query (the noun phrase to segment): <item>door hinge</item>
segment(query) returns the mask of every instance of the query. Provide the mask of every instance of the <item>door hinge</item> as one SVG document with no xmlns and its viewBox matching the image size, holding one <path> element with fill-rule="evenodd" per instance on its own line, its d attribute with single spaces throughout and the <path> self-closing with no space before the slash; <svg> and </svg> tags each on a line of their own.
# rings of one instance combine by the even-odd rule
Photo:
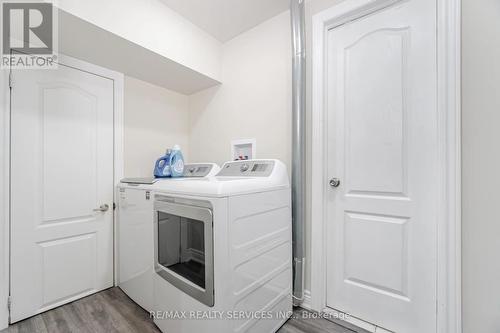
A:
<svg viewBox="0 0 500 333">
<path fill-rule="evenodd" d="M 9 83 L 9 88 L 12 89 L 13 87 L 14 82 L 13 81 L 13 77 L 12 72 L 9 72 L 9 79 L 8 77 Z"/>
<path fill-rule="evenodd" d="M 116 210 L 116 204 L 117 203 L 113 202 L 113 210 Z"/>
<path fill-rule="evenodd" d="M 7 300 L 7 308 L 9 313 L 11 312 L 12 304 L 12 298 L 10 295 Z"/>
</svg>

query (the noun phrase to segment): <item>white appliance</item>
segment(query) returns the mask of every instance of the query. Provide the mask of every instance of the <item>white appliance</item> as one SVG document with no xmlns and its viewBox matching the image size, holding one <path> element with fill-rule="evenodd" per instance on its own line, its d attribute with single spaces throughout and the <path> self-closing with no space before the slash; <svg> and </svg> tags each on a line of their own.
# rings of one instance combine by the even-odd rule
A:
<svg viewBox="0 0 500 333">
<path fill-rule="evenodd" d="M 221 168 L 215 164 L 211 163 L 185 164 L 184 177 L 159 179 L 149 178 L 131 178 L 122 180 L 118 187 L 118 199 L 117 247 L 118 257 L 117 270 L 119 287 L 132 299 L 143 308 L 149 311 L 153 310 L 153 280 L 154 270 L 153 210 L 153 204 L 154 186 L 170 182 L 180 183 L 186 181 L 201 180 L 213 177 Z"/>
<path fill-rule="evenodd" d="M 291 314 L 292 306 L 291 192 L 285 164 L 277 160 L 250 160 L 226 163 L 215 177 L 197 182 L 171 182 L 154 185 L 155 252 L 154 305 L 156 325 L 165 333 L 218 332 L 253 332 L 264 333 L 277 331 Z"/>
</svg>

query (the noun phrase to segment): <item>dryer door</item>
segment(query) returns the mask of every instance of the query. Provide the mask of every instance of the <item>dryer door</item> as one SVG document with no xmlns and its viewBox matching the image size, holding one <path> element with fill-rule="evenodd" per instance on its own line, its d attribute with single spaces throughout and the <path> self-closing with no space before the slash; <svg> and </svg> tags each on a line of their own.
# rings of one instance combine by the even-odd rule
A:
<svg viewBox="0 0 500 333">
<path fill-rule="evenodd" d="M 164 279 L 179 289 L 203 303 L 209 306 L 214 306 L 213 248 L 213 225 L 212 210 L 205 208 L 155 200 L 155 271 Z"/>
</svg>

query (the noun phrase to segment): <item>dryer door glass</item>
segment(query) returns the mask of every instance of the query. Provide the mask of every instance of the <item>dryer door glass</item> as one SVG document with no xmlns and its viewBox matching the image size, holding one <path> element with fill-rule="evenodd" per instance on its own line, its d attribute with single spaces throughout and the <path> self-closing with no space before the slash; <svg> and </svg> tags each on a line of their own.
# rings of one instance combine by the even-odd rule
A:
<svg viewBox="0 0 500 333">
<path fill-rule="evenodd" d="M 212 211 L 207 208 L 171 202 L 161 201 L 157 194 L 155 202 L 155 272 L 169 283 L 203 303 L 209 306 L 214 306 L 213 228 Z"/>
<path fill-rule="evenodd" d="M 183 217 L 161 212 L 158 212 L 158 242 L 160 245 L 158 248 L 158 263 L 202 288 L 205 288 L 205 253 L 204 222 L 197 220 Z"/>
</svg>

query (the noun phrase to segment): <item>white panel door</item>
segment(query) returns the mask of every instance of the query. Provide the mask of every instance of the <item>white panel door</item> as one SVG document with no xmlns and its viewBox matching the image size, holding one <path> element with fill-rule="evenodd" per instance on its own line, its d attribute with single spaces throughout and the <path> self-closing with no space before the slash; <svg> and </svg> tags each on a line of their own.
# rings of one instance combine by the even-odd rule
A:
<svg viewBox="0 0 500 333">
<path fill-rule="evenodd" d="M 108 287 L 113 284 L 113 81 L 84 71 L 60 65 L 58 70 L 19 70 L 13 72 L 14 82 L 11 98 L 11 134 L 12 155 L 11 162 L 11 292 L 12 299 L 11 322 L 15 322 Z M 102 205 L 109 205 L 108 211 L 93 211 Z"/>
<path fill-rule="evenodd" d="M 399 333 L 436 332 L 436 246 L 438 179 L 436 64 L 436 5 L 434 0 L 409 0 L 350 22 L 328 31 L 328 79 L 327 83 L 328 137 L 328 177 L 341 180 L 338 187 L 327 184 L 327 305 L 378 326 Z"/>
</svg>

